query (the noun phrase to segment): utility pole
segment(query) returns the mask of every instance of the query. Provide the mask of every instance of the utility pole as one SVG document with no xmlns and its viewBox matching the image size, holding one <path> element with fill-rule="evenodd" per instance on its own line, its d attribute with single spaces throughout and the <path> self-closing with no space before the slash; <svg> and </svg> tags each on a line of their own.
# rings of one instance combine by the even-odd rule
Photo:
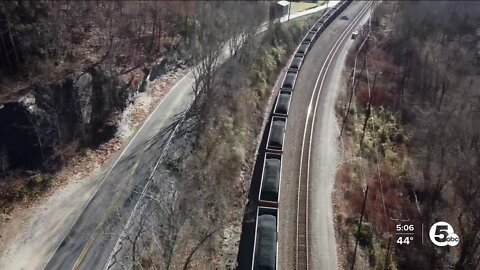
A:
<svg viewBox="0 0 480 270">
<path fill-rule="evenodd" d="M 367 123 L 371 115 L 371 110 L 374 93 L 375 87 L 375 83 L 377 74 L 375 73 L 372 86 L 372 91 L 371 89 L 369 100 L 364 123 L 363 130 L 360 143 L 360 152 L 362 152 L 363 146 L 363 142 L 366 130 Z"/>
<path fill-rule="evenodd" d="M 397 1 L 394 2 L 393 10 L 393 14 L 391 19 L 392 31 L 394 28 L 395 21 L 396 9 L 397 5 Z"/>
<path fill-rule="evenodd" d="M 392 236 L 391 238 L 390 236 L 389 240 L 387 250 L 385 262 L 384 270 L 388 270 L 389 269 L 388 264 L 389 260 L 389 256 L 391 245 Z"/>
<path fill-rule="evenodd" d="M 339 137 L 341 138 L 343 134 L 344 130 L 344 128 L 348 119 L 348 117 L 351 107 L 352 101 L 354 94 L 355 88 L 357 84 L 355 80 L 348 80 L 353 82 L 351 86 L 351 91 L 348 106 L 343 120 L 342 123 L 341 131 Z M 356 75 L 354 73 L 355 71 L 355 69 L 352 69 L 351 77 Z"/>
<path fill-rule="evenodd" d="M 368 193 L 368 184 L 365 192 L 364 199 L 362 207 L 361 216 L 358 227 L 356 237 L 356 242 L 354 252 L 353 259 L 351 267 L 351 270 L 355 269 L 354 268 L 355 261 L 358 244 L 358 235 L 359 235 L 363 219 L 365 209 L 366 205 L 366 201 Z"/>
<path fill-rule="evenodd" d="M 287 21 L 291 20 L 290 19 L 291 7 L 291 4 L 293 3 L 289 2 L 288 7 L 288 16 Z"/>
</svg>

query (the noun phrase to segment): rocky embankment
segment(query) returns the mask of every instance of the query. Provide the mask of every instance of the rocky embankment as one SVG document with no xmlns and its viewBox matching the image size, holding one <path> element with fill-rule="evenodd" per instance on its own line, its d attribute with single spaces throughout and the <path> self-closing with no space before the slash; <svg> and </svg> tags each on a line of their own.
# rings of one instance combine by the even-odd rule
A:
<svg viewBox="0 0 480 270">
<path fill-rule="evenodd" d="M 93 67 L 80 72 L 73 73 L 60 80 L 33 85 L 20 91 L 16 95 L 0 100 L 0 168 L 0 184 L 5 192 L 0 192 L 0 207 L 3 208 L 16 197 L 11 190 L 13 182 L 18 183 L 26 182 L 33 176 L 43 173 L 49 174 L 57 171 L 65 165 L 70 158 L 84 151 L 81 149 L 94 149 L 123 131 L 118 129 L 124 119 L 126 108 L 136 100 L 140 92 L 147 90 L 147 84 L 155 79 L 171 73 L 185 65 L 173 57 L 163 59 L 149 69 L 120 75 L 112 75 L 100 66 Z"/>
</svg>

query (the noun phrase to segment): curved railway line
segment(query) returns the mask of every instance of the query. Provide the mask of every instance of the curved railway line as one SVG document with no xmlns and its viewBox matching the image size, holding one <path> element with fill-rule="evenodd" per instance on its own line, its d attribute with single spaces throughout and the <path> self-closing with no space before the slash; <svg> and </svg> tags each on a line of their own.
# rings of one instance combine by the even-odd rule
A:
<svg viewBox="0 0 480 270">
<path fill-rule="evenodd" d="M 310 193 L 314 194 L 318 187 L 318 181 L 309 189 L 310 177 L 316 177 L 317 168 L 312 159 L 312 150 L 314 138 L 315 120 L 319 104 L 324 104 L 322 89 L 328 87 L 330 75 L 336 72 L 338 56 L 342 54 L 346 41 L 372 5 L 372 1 L 356 6 L 351 10 L 346 12 L 343 20 L 350 20 L 346 23 L 336 23 L 333 29 L 322 35 L 328 26 L 347 8 L 352 0 L 345 0 L 339 2 L 320 17 L 305 35 L 291 59 L 282 82 L 258 151 L 252 182 L 253 187 L 252 200 L 255 213 L 250 215 L 255 221 L 252 228 L 246 223 L 252 229 L 247 229 L 246 239 L 252 239 L 246 250 L 250 255 L 239 255 L 240 261 L 246 261 L 240 269 L 258 270 L 262 269 L 283 270 L 293 269 L 306 270 L 316 268 L 334 269 L 336 265 L 336 252 L 331 253 L 329 248 L 336 248 L 330 235 L 324 235 L 324 226 L 331 227 L 318 222 L 318 213 L 310 211 L 311 202 L 320 203 Z M 328 241 L 327 249 L 320 249 L 321 253 L 312 258 L 312 252 L 319 252 L 318 230 L 310 230 L 312 225 L 320 226 L 321 236 Z M 321 35 L 325 45 L 314 45 Z M 285 138 L 288 130 L 290 138 L 285 149 Z M 254 183 L 254 178 L 259 182 L 258 194 Z M 282 184 L 286 189 L 286 196 L 280 192 Z M 290 104 L 295 97 L 296 101 L 290 110 Z M 313 213 L 312 220 L 308 217 Z M 332 92 L 326 92 L 328 97 Z M 327 44 L 325 50 L 321 49 Z"/>
<path fill-rule="evenodd" d="M 297 193 L 296 221 L 295 268 L 301 270 L 306 270 L 310 269 L 309 258 L 310 255 L 309 250 L 309 189 L 310 174 L 311 154 L 314 125 L 320 95 L 329 67 L 336 55 L 343 42 L 350 34 L 358 22 L 368 10 L 373 3 L 369 1 L 355 17 L 343 32 L 330 50 L 317 78 L 308 108 L 302 143 Z"/>
</svg>

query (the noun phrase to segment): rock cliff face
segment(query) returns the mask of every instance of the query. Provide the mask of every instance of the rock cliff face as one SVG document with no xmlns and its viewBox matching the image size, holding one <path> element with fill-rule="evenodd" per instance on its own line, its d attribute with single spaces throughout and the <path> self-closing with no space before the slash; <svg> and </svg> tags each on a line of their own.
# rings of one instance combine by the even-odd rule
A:
<svg viewBox="0 0 480 270">
<path fill-rule="evenodd" d="M 143 82 L 131 80 L 128 84 L 107 73 L 98 66 L 90 68 L 82 72 L 71 74 L 61 80 L 33 86 L 21 92 L 21 96 L 0 102 L 0 167 L 7 164 L 8 169 L 22 169 L 33 170 L 49 168 L 54 170 L 62 166 L 62 157 L 58 153 L 76 141 L 80 147 L 88 147 L 95 148 L 115 135 L 119 118 L 122 112 L 133 99 L 136 91 L 145 91 L 146 80 L 154 80 L 179 67 L 185 67 L 185 62 L 177 59 L 176 54 L 169 57 L 160 59 L 149 71 L 149 75 L 144 77 Z"/>
<path fill-rule="evenodd" d="M 116 130 L 116 115 L 124 109 L 127 104 L 129 98 L 135 90 L 104 73 L 100 68 L 96 67 L 83 73 L 69 75 L 65 79 L 49 84 L 34 86 L 16 101 L 11 101 L 0 105 L 0 152 L 7 156 L 10 169 L 23 168 L 32 169 L 40 167 L 60 149 L 77 140 L 81 146 L 94 147 L 113 136 Z"/>
</svg>

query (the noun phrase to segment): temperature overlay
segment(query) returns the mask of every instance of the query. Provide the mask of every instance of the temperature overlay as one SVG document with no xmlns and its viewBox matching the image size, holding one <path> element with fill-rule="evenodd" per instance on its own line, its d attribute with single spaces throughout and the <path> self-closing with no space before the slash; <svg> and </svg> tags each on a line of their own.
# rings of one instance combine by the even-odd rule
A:
<svg viewBox="0 0 480 270">
<path fill-rule="evenodd" d="M 406 245 L 410 245 L 415 242 L 418 243 L 422 243 L 423 245 L 423 226 L 422 224 L 418 224 L 414 222 L 404 221 L 406 222 L 400 222 L 395 225 L 395 240 L 397 244 L 402 246 Z"/>
</svg>

